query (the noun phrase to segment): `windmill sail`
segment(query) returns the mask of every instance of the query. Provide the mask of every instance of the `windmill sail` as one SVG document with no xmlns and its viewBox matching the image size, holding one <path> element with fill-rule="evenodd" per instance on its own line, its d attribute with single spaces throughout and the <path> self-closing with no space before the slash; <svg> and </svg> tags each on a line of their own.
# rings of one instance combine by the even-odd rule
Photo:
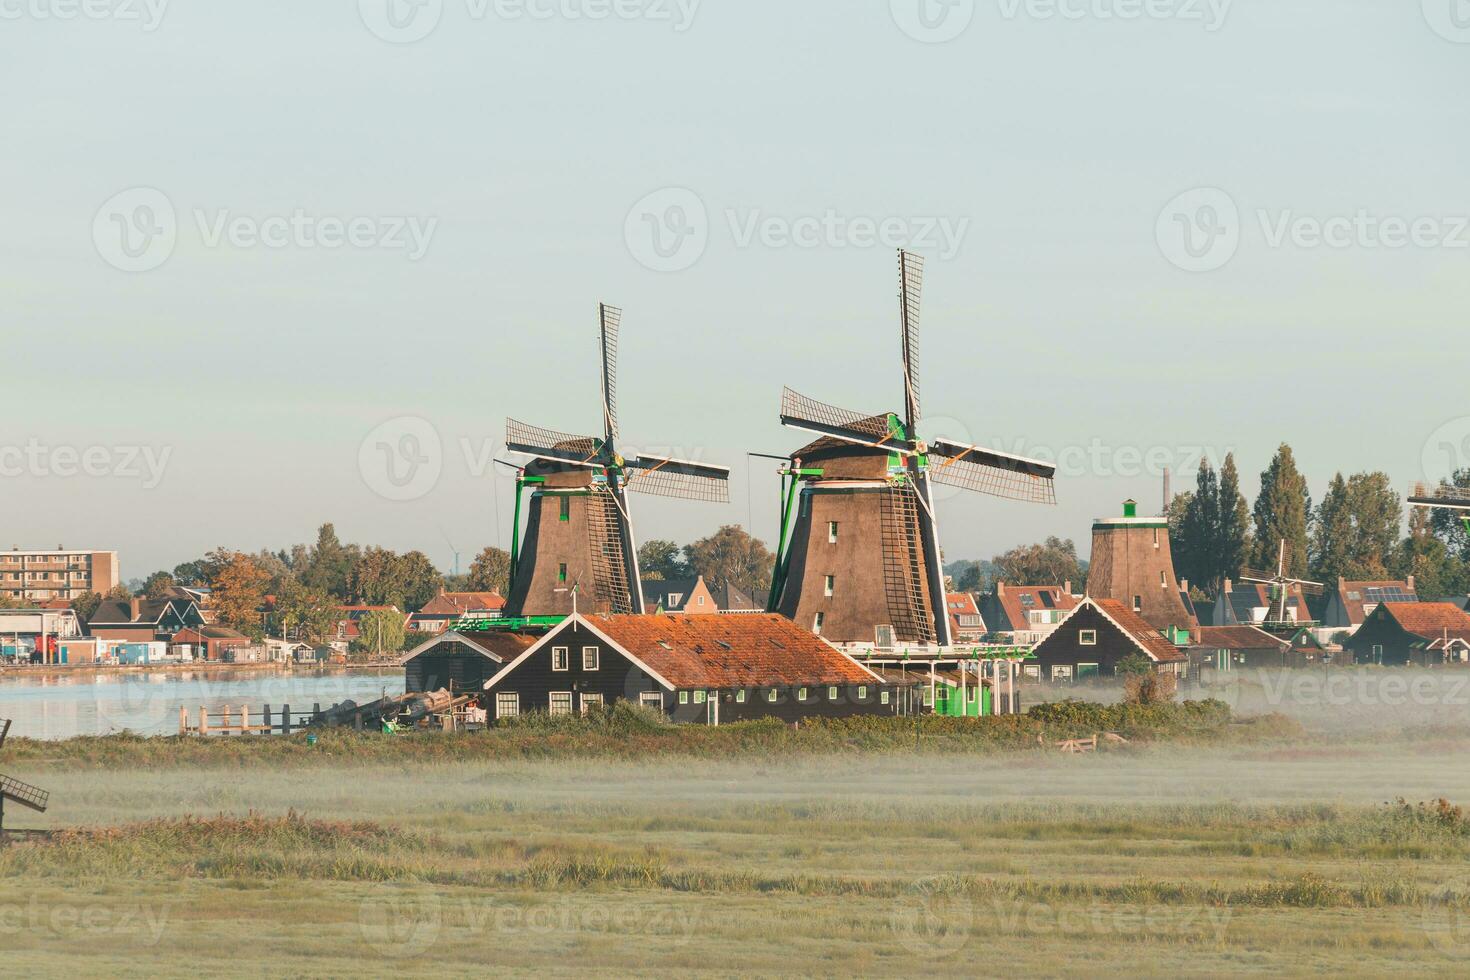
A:
<svg viewBox="0 0 1470 980">
<path fill-rule="evenodd" d="M 897 451 L 909 448 L 909 442 L 895 437 L 883 417 L 836 407 L 801 394 L 788 387 L 784 389 L 780 419 L 783 424 L 861 445 L 879 446 Z"/>
<path fill-rule="evenodd" d="M 618 437 L 617 392 L 617 380 L 618 336 L 622 314 L 620 309 L 599 303 L 601 354 L 601 373 L 606 440 L 609 445 L 615 445 Z"/>
<path fill-rule="evenodd" d="M 930 461 L 927 470 L 928 477 L 936 482 L 1001 498 L 1026 502 L 1055 504 L 1054 465 L 1040 461 L 938 439 L 929 446 Z"/>
<path fill-rule="evenodd" d="M 629 474 L 623 488 L 629 491 L 669 497 L 720 503 L 729 503 L 729 468 L 663 457 L 641 455 L 628 462 Z"/>
<path fill-rule="evenodd" d="M 529 425 L 512 418 L 507 418 L 506 446 L 509 451 L 532 456 L 590 466 L 601 452 L 604 444 L 594 437 L 573 435 Z"/>
</svg>

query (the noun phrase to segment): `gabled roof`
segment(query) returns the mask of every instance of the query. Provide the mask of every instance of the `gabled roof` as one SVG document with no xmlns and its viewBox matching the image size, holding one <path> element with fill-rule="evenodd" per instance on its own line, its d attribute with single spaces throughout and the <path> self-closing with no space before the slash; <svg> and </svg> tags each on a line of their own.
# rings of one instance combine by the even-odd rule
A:
<svg viewBox="0 0 1470 980">
<path fill-rule="evenodd" d="M 1260 583 L 1234 582 L 1228 591 L 1223 591 L 1217 600 L 1225 620 L 1224 625 L 1249 625 L 1255 622 L 1253 611 L 1257 609 L 1269 609 L 1272 603 L 1268 586 Z M 1295 621 L 1304 623 L 1314 620 L 1300 585 L 1289 585 L 1287 595 L 1288 614 L 1295 609 Z"/>
<path fill-rule="evenodd" d="M 951 621 L 951 627 L 955 630 L 963 629 L 972 631 L 985 629 L 984 621 L 974 596 L 967 592 L 946 594 L 946 608 Z M 979 622 L 964 626 L 960 621 L 960 617 L 973 617 Z"/>
<path fill-rule="evenodd" d="M 1138 646 L 1140 650 L 1156 662 L 1170 663 L 1188 660 L 1187 655 L 1172 644 L 1156 629 L 1139 615 L 1118 600 L 1087 598 L 1082 605 L 1093 604 Z"/>
<path fill-rule="evenodd" d="M 498 612 L 504 608 L 506 601 L 499 593 L 492 591 L 478 592 L 442 592 L 422 607 L 416 615 L 420 617 L 435 618 L 446 617 L 453 618 L 473 613 Z"/>
<path fill-rule="evenodd" d="M 130 600 L 102 600 L 88 621 L 89 626 L 100 626 L 157 625 L 172 606 L 182 618 L 194 604 L 192 600 L 179 598 L 163 599 L 144 599 L 139 602 L 139 613 L 134 619 Z"/>
<path fill-rule="evenodd" d="M 683 577 L 683 578 L 660 580 L 643 580 L 643 590 L 645 605 L 651 608 L 661 607 L 668 612 L 682 611 L 700 581 L 700 577 Z M 677 601 L 672 601 L 674 596 L 678 596 Z"/>
<path fill-rule="evenodd" d="M 424 642 L 403 655 L 398 662 L 401 666 L 441 645 L 462 644 L 469 651 L 480 655 L 499 663 L 505 663 L 516 658 L 536 644 L 541 637 L 507 630 L 467 633 L 450 630 Z"/>
<path fill-rule="evenodd" d="M 1453 604 L 1445 602 L 1428 603 L 1418 602 L 1384 602 L 1379 607 L 1383 615 L 1392 618 L 1407 632 L 1420 637 L 1427 641 L 1442 639 L 1446 637 L 1470 639 L 1470 615 Z"/>
<path fill-rule="evenodd" d="M 754 611 L 759 608 L 752 598 L 736 587 L 728 585 L 710 588 L 717 607 L 721 611 Z"/>
<path fill-rule="evenodd" d="M 1241 650 L 1285 650 L 1292 644 L 1255 627 L 1237 625 L 1235 626 L 1201 626 L 1198 631 L 1198 640 L 1194 646 L 1212 649 Z"/>
<path fill-rule="evenodd" d="M 1078 607 L 1078 601 L 1062 585 L 1015 586 L 999 582 L 994 593 L 986 597 L 988 612 L 987 624 L 992 631 L 1012 631 L 1032 629 L 1029 616 L 1029 611 L 1051 609 L 1069 611 Z"/>
<path fill-rule="evenodd" d="M 486 690 L 496 686 L 542 646 L 556 644 L 558 636 L 577 625 L 582 625 L 625 656 L 668 689 L 709 688 L 745 688 L 802 685 L 881 683 L 881 678 L 821 638 L 776 614 L 754 614 L 739 616 L 576 615 L 559 625 L 486 683 Z"/>
<path fill-rule="evenodd" d="M 1350 622 L 1356 625 L 1361 624 L 1366 617 L 1365 605 L 1417 602 L 1418 598 L 1414 583 L 1408 580 L 1396 581 L 1391 580 L 1351 581 L 1340 579 L 1337 589 L 1337 595 L 1348 616 Z"/>
<path fill-rule="evenodd" d="M 190 643 L 201 639 L 206 640 L 232 640 L 236 639 L 250 642 L 250 638 L 244 634 L 232 628 L 220 626 L 204 626 L 202 627 L 188 627 L 175 634 L 173 642 L 178 643 Z"/>
</svg>

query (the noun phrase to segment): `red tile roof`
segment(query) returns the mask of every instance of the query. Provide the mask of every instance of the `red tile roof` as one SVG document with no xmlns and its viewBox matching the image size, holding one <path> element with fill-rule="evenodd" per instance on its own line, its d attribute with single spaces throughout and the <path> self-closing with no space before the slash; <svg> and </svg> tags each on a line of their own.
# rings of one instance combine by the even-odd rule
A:
<svg viewBox="0 0 1470 980">
<path fill-rule="evenodd" d="M 1470 614 L 1449 602 L 1419 602 L 1415 603 L 1384 603 L 1379 607 L 1406 631 L 1426 639 L 1459 638 L 1470 640 Z"/>
<path fill-rule="evenodd" d="M 1029 615 L 1029 611 L 1054 609 L 1068 612 L 1080 604 L 1062 585 L 1024 586 L 1015 586 L 1000 582 L 996 587 L 995 597 L 1002 607 L 1010 623 L 1010 629 L 1023 631 L 1033 629 Z M 1030 603 L 1024 602 L 1022 596 L 1030 596 Z M 994 628 L 999 628 L 998 624 L 986 624 Z"/>
<path fill-rule="evenodd" d="M 504 608 L 506 601 L 499 593 L 492 591 L 481 592 L 447 592 L 441 593 L 421 608 L 417 615 L 421 617 L 453 617 L 475 612 L 499 611 Z"/>
<path fill-rule="evenodd" d="M 1203 626 L 1198 629 L 1198 642 L 1194 645 L 1214 649 L 1241 650 L 1278 650 L 1288 648 L 1291 644 L 1255 627 L 1247 626 Z"/>
<path fill-rule="evenodd" d="M 711 616 L 603 615 L 586 617 L 589 624 L 677 688 L 727 688 L 838 684 L 871 684 L 879 682 L 875 675 L 825 641 L 780 615 L 770 614 L 751 614 L 735 616 Z"/>
<path fill-rule="evenodd" d="M 1397 589 L 1416 596 L 1415 587 L 1408 581 L 1375 580 L 1371 581 L 1352 581 L 1340 580 L 1338 588 L 1338 596 L 1347 613 L 1351 623 L 1361 624 L 1366 617 L 1365 605 L 1372 601 L 1367 598 L 1367 591 L 1371 589 Z"/>
<path fill-rule="evenodd" d="M 1104 598 L 1090 600 L 1142 647 L 1149 656 L 1159 662 L 1168 663 L 1188 660 L 1187 655 L 1177 648 L 1156 629 L 1126 605 L 1118 600 Z"/>
</svg>

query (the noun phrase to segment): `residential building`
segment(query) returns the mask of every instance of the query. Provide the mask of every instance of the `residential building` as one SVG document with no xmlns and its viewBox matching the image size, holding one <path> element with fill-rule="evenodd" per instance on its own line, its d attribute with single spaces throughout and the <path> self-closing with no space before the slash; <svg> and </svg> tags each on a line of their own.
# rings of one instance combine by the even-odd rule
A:
<svg viewBox="0 0 1470 980">
<path fill-rule="evenodd" d="M 1381 603 L 1410 603 L 1419 601 L 1413 575 L 1404 580 L 1350 581 L 1340 577 L 1335 588 L 1330 590 L 1321 620 L 1322 627 L 1333 632 L 1356 631 Z"/>
<path fill-rule="evenodd" d="M 339 606 L 340 618 L 337 624 L 333 646 L 343 650 L 360 636 L 359 623 L 369 613 L 382 611 L 401 612 L 396 606 L 388 605 L 384 606 L 356 604 Z"/>
<path fill-rule="evenodd" d="M 471 592 L 442 592 L 409 618 L 409 629 L 420 632 L 439 633 L 451 628 L 453 624 L 462 620 L 498 619 L 502 616 L 506 601 L 498 592 L 491 591 Z"/>
<path fill-rule="evenodd" d="M 1303 666 L 1307 664 L 1294 662 L 1293 643 L 1254 626 L 1244 625 L 1200 627 L 1189 651 L 1192 665 L 1212 668 L 1219 671 L 1270 667 Z"/>
<path fill-rule="evenodd" d="M 676 613 L 702 615 L 719 613 L 720 609 L 713 594 L 702 576 L 665 580 L 643 580 L 643 589 L 645 610 L 650 613 L 660 612 L 670 614 Z"/>
<path fill-rule="evenodd" d="M 171 639 L 170 650 L 183 655 L 187 659 L 215 662 L 240 662 L 234 652 L 239 649 L 253 647 L 253 641 L 246 635 L 229 627 L 200 625 L 180 630 Z M 262 647 L 262 660 L 266 656 Z"/>
<path fill-rule="evenodd" d="M 422 693 L 448 689 L 455 694 L 483 691 L 485 683 L 503 667 L 537 642 L 540 634 L 511 630 L 492 629 L 472 632 L 447 631 L 427 640 L 404 655 L 399 662 L 405 669 L 405 692 Z"/>
<path fill-rule="evenodd" d="M 51 600 L 71 601 L 89 591 L 104 594 L 120 583 L 117 551 L 72 550 L 59 547 L 56 551 L 25 551 L 15 549 L 8 553 L 0 552 L 0 591 L 8 594 L 11 598 L 25 602 Z"/>
<path fill-rule="evenodd" d="M 1205 625 L 1218 627 L 1259 625 L 1266 622 L 1272 605 L 1269 585 L 1258 583 L 1236 583 L 1226 578 L 1222 584 L 1220 592 L 1208 611 Z M 1299 585 L 1289 585 L 1287 595 L 1287 621 L 1305 625 L 1314 621 L 1308 602 Z"/>
<path fill-rule="evenodd" d="M 1379 602 L 1344 646 L 1358 664 L 1437 666 L 1470 662 L 1470 614 L 1451 603 L 1392 601 Z"/>
<path fill-rule="evenodd" d="M 1063 682 L 1115 676 L 1118 663 L 1134 655 L 1143 656 L 1160 672 L 1182 675 L 1187 670 L 1188 656 L 1166 638 L 1161 631 L 1124 603 L 1114 599 L 1087 597 L 1033 650 L 1035 659 L 1023 665 L 1023 673 L 1034 678 Z"/>
<path fill-rule="evenodd" d="M 711 587 L 710 592 L 714 599 L 716 606 L 721 614 L 738 614 L 761 613 L 765 612 L 764 606 L 757 604 L 752 597 L 733 585 L 727 585 Z"/>
<path fill-rule="evenodd" d="M 87 635 L 103 639 L 113 639 L 133 642 L 170 641 L 174 635 L 183 629 L 205 625 L 205 620 L 195 602 L 187 598 L 169 598 L 152 600 L 134 597 L 124 600 L 103 600 L 87 622 Z"/>
<path fill-rule="evenodd" d="M 985 623 L 974 594 L 961 592 L 946 594 L 946 607 L 950 620 L 950 632 L 955 643 L 978 643 L 985 638 L 987 631 Z"/>
<path fill-rule="evenodd" d="M 658 710 L 677 722 L 711 724 L 770 717 L 794 723 L 806 718 L 896 714 L 892 690 L 879 676 L 831 644 L 779 614 L 731 616 L 609 615 L 582 616 L 578 613 L 552 629 L 485 682 L 487 714 L 495 720 L 533 711 L 566 714 L 625 700 Z"/>
<path fill-rule="evenodd" d="M 1070 581 L 1059 585 L 1015 586 L 998 581 L 993 592 L 981 597 L 979 612 L 990 634 L 1017 645 L 1029 645 L 1037 643 L 1049 636 L 1079 602 L 1072 594 Z"/>
</svg>

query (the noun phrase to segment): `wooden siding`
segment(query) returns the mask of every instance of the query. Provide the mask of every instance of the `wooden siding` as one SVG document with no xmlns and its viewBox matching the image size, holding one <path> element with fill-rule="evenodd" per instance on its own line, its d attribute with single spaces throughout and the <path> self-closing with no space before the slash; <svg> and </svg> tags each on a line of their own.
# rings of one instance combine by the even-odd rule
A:
<svg viewBox="0 0 1470 980">
<path fill-rule="evenodd" d="M 1114 676 L 1119 661 L 1132 655 L 1146 656 L 1133 641 L 1094 606 L 1088 605 L 1074 613 L 1049 636 L 1036 647 L 1034 664 L 1041 666 L 1043 679 L 1051 679 L 1054 665 L 1072 666 L 1072 680 L 1078 679 L 1078 664 L 1097 664 L 1100 676 Z M 1097 645 L 1084 647 L 1080 641 L 1080 633 L 1091 630 L 1097 633 Z"/>
</svg>

